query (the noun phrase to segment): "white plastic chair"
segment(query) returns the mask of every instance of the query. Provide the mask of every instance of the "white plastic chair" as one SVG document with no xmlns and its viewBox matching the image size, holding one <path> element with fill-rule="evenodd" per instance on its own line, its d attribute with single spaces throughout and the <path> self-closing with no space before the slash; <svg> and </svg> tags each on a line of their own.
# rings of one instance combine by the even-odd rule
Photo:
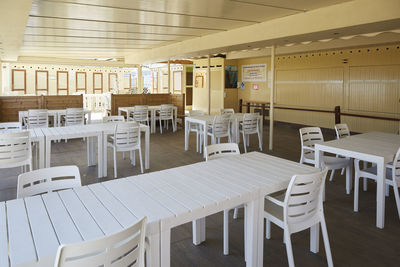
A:
<svg viewBox="0 0 400 267">
<path fill-rule="evenodd" d="M 113 148 L 114 162 L 114 177 L 117 178 L 117 167 L 116 152 L 125 152 L 129 151 L 131 156 L 130 157 L 132 165 L 135 166 L 135 151 L 138 150 L 139 152 L 139 156 L 141 171 L 143 174 L 143 168 L 141 148 L 140 133 L 140 127 L 138 123 L 134 122 L 118 122 L 115 127 L 114 136 L 111 137 L 109 143 L 108 141 L 108 146 Z"/>
<path fill-rule="evenodd" d="M 119 232 L 94 240 L 77 243 L 75 244 L 61 245 L 58 249 L 54 266 L 57 267 L 90 267 L 95 266 L 112 267 L 124 267 L 129 266 L 144 267 L 145 239 L 147 217 L 144 217 L 138 222 Z"/>
<path fill-rule="evenodd" d="M 65 126 L 80 125 L 84 125 L 85 117 L 83 108 L 67 108 L 66 111 L 65 122 Z"/>
<path fill-rule="evenodd" d="M 36 195 L 72 188 L 76 187 L 81 186 L 81 179 L 79 170 L 77 166 L 57 166 L 59 167 L 44 168 L 21 174 L 18 177 L 17 194 L 17 198 L 21 198 Z"/>
<path fill-rule="evenodd" d="M 260 115 L 253 113 L 245 113 L 243 117 L 243 122 L 239 125 L 241 125 L 241 128 L 240 133 L 242 133 L 245 153 L 247 153 L 247 146 L 249 146 L 249 140 L 250 142 L 249 136 L 252 134 L 257 134 L 258 138 L 260 151 L 262 151 L 262 141 L 259 129 L 259 121 L 258 116 Z"/>
<path fill-rule="evenodd" d="M 103 117 L 103 122 L 107 123 L 108 122 L 124 122 L 125 120 L 124 116 L 120 116 L 117 115 L 113 116 L 107 116 Z"/>
<path fill-rule="evenodd" d="M 347 124 L 343 123 L 344 124 L 335 124 L 335 130 L 337 139 L 345 138 L 346 137 L 350 136 L 350 132 Z"/>
<path fill-rule="evenodd" d="M 149 113 L 148 106 L 146 105 L 138 105 L 134 106 L 133 116 L 133 120 L 139 123 L 146 123 L 146 125 L 150 125 L 149 120 Z"/>
<path fill-rule="evenodd" d="M 400 219 L 400 202 L 399 191 L 398 189 L 400 185 L 400 146 L 395 156 L 394 161 L 387 164 L 386 167 L 386 177 L 385 181 L 386 185 L 386 195 L 389 196 L 389 186 L 393 187 L 399 217 Z M 355 171 L 354 194 L 354 211 L 358 213 L 359 207 L 359 180 L 361 177 L 365 179 L 367 178 L 372 180 L 377 181 L 377 168 L 376 166 L 360 168 L 360 163 L 359 159 L 354 161 L 355 167 Z M 364 183 L 364 191 L 367 189 Z"/>
<path fill-rule="evenodd" d="M 26 119 L 27 128 L 47 128 L 48 126 L 48 110 L 46 109 L 31 109 L 29 110 L 28 111 L 28 116 Z"/>
<path fill-rule="evenodd" d="M 22 132 L 0 133 L 0 169 L 5 168 L 22 167 L 22 171 L 26 171 L 26 166 L 28 166 L 28 171 L 32 171 L 32 154 L 30 134 L 27 130 Z"/>
<path fill-rule="evenodd" d="M 203 128 L 199 124 L 190 122 L 192 123 L 189 123 L 189 132 L 195 132 L 196 134 L 196 152 L 202 153 L 202 141 L 201 137 L 203 132 Z M 189 113 L 189 117 L 200 116 L 204 116 L 204 111 L 200 110 L 190 110 Z"/>
<path fill-rule="evenodd" d="M 174 117 L 173 114 L 173 105 L 169 104 L 165 104 L 161 105 L 159 114 L 158 118 L 160 123 L 160 131 L 162 135 L 162 121 L 164 121 L 166 125 L 167 131 L 168 129 L 168 121 L 171 120 L 172 122 L 173 131 L 175 131 Z"/>
<path fill-rule="evenodd" d="M 300 163 L 307 163 L 315 166 L 315 144 L 325 142 L 320 128 L 318 127 L 307 127 L 299 129 L 300 134 L 301 146 L 301 154 Z M 350 168 L 351 160 L 346 158 L 337 157 L 329 156 L 323 156 L 321 159 L 323 167 L 327 169 L 332 171 L 338 169 L 346 168 L 346 193 L 350 195 L 351 185 L 352 181 Z M 333 171 L 330 175 L 332 176 Z"/>
<path fill-rule="evenodd" d="M 234 109 L 232 108 L 228 108 L 224 109 L 221 109 L 220 112 L 221 115 L 227 114 L 231 114 L 231 115 L 235 113 Z"/>
<path fill-rule="evenodd" d="M 327 171 L 325 171 L 310 174 L 298 175 L 294 175 L 291 180 L 285 194 L 276 195 L 275 197 L 271 196 L 266 196 L 264 217 L 266 220 L 266 238 L 270 240 L 271 232 L 271 228 L 270 223 L 272 222 L 284 230 L 284 242 L 285 242 L 289 266 L 291 267 L 295 266 L 292 249 L 291 238 L 291 234 L 302 231 L 320 223 L 323 237 L 328 266 L 333 266 L 328 234 L 323 209 L 323 192 Z"/>
<path fill-rule="evenodd" d="M 11 131 L 22 130 L 22 126 L 20 122 L 3 122 L 5 123 L 0 123 L 0 132 Z"/>
<path fill-rule="evenodd" d="M 208 135 L 212 137 L 211 138 L 212 144 L 220 143 L 220 139 L 227 136 L 229 144 L 231 141 L 231 131 L 230 126 L 231 122 L 230 120 L 231 114 L 225 114 L 223 115 L 216 115 L 211 126 L 209 126 L 208 133 Z"/>
<path fill-rule="evenodd" d="M 230 156 L 239 155 L 240 151 L 238 145 L 235 143 L 225 143 L 221 144 L 216 144 L 210 145 L 205 148 L 206 156 L 206 161 L 213 160 Z M 224 210 L 223 234 L 223 251 L 224 255 L 229 255 L 229 212 L 231 209 Z M 238 209 L 243 207 L 243 205 L 234 208 L 234 219 L 238 218 L 237 217 Z"/>
</svg>

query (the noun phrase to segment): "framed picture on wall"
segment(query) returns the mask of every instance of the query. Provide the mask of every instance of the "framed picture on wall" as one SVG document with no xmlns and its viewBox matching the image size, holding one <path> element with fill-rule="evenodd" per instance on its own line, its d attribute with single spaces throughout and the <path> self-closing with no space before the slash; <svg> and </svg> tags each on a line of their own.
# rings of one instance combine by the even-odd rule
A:
<svg viewBox="0 0 400 267">
<path fill-rule="evenodd" d="M 12 83 L 11 87 L 12 91 L 23 91 L 25 95 L 26 93 L 26 70 L 24 69 L 12 69 L 11 72 L 12 79 Z"/>
<path fill-rule="evenodd" d="M 93 75 L 93 93 L 103 93 L 103 73 L 98 72 L 94 72 Z"/>
<path fill-rule="evenodd" d="M 196 74 L 195 79 L 195 87 L 198 88 L 204 88 L 204 76 L 202 75 Z"/>
<path fill-rule="evenodd" d="M 182 88 L 182 71 L 174 71 L 173 74 L 173 89 L 174 93 L 175 91 L 177 92 L 181 92 Z"/>
<path fill-rule="evenodd" d="M 69 72 L 67 71 L 57 71 L 57 95 L 67 95 L 69 94 L 68 89 L 69 91 Z"/>
<path fill-rule="evenodd" d="M 76 72 L 76 92 L 82 92 L 87 93 L 87 80 L 86 82 L 87 75 L 86 77 L 87 73 L 85 72 Z"/>
<path fill-rule="evenodd" d="M 40 93 L 39 92 L 47 94 L 48 92 L 49 85 L 48 78 L 48 71 L 46 70 L 36 70 L 35 73 L 35 89 L 36 93 Z"/>
</svg>

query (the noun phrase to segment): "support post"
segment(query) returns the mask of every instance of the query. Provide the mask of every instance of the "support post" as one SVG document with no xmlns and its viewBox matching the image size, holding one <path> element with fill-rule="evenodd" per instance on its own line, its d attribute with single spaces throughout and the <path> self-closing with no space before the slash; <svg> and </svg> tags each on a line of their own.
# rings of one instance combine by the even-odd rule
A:
<svg viewBox="0 0 400 267">
<path fill-rule="evenodd" d="M 207 58 L 207 80 L 208 96 L 208 114 L 212 113 L 211 112 L 211 85 L 210 68 L 210 55 L 208 55 Z"/>
<path fill-rule="evenodd" d="M 250 113 L 250 102 L 247 102 L 246 107 L 246 112 L 249 113 Z"/>
<path fill-rule="evenodd" d="M 171 81 L 170 70 L 170 60 L 168 60 L 168 93 L 171 93 L 171 89 L 170 84 L 171 86 L 171 82 L 170 79 Z"/>
<path fill-rule="evenodd" d="M 340 124 L 341 122 L 340 106 L 335 106 L 334 113 L 335 111 L 335 124 Z"/>
<path fill-rule="evenodd" d="M 269 120 L 270 120 L 269 135 L 269 150 L 273 150 L 273 141 L 274 113 L 274 100 L 275 80 L 275 46 L 271 46 L 271 82 L 270 101 Z"/>
<path fill-rule="evenodd" d="M 263 123 L 265 119 L 265 104 L 262 104 L 261 106 L 262 108 L 261 112 Z"/>
<path fill-rule="evenodd" d="M 242 113 L 243 99 L 240 99 L 239 102 L 239 113 Z"/>
<path fill-rule="evenodd" d="M 142 66 L 141 64 L 138 68 L 138 91 L 141 95 L 143 92 L 143 83 L 142 70 Z"/>
</svg>

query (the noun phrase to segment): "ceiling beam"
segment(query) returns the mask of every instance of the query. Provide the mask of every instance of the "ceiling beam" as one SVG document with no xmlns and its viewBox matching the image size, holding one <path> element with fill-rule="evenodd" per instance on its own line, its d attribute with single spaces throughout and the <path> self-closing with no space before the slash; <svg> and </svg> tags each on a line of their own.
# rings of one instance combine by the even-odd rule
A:
<svg viewBox="0 0 400 267">
<path fill-rule="evenodd" d="M 127 55 L 125 61 L 131 63 L 143 63 L 154 62 L 169 59 L 186 58 L 190 56 L 201 56 L 207 54 L 221 53 L 236 50 L 277 45 L 282 45 L 288 42 L 297 41 L 312 41 L 361 33 L 380 31 L 391 29 L 400 28 L 400 1 L 396 0 L 387 0 L 383 1 L 369 0 L 356 0 L 305 12 L 272 20 L 261 23 L 195 38 L 137 53 Z"/>
<path fill-rule="evenodd" d="M 29 15 L 32 5 L 32 0 L 0 0 L 0 49 L 0 59 L 4 61 L 16 61 L 18 58 L 20 48 L 23 40 L 25 28 L 26 27 Z"/>
</svg>

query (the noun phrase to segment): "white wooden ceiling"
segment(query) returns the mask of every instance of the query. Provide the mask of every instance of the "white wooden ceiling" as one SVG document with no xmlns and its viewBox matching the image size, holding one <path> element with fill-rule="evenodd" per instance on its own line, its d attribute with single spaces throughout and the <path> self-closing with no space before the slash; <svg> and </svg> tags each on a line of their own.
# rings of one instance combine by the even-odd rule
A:
<svg viewBox="0 0 400 267">
<path fill-rule="evenodd" d="M 154 48 L 209 34 L 221 32 L 277 18 L 305 12 L 318 8 L 349 1 L 346 0 L 183 0 L 40 0 L 34 0 L 26 27 L 20 54 L 24 56 L 53 56 L 78 58 L 83 57 L 122 57 L 131 52 Z"/>
</svg>

